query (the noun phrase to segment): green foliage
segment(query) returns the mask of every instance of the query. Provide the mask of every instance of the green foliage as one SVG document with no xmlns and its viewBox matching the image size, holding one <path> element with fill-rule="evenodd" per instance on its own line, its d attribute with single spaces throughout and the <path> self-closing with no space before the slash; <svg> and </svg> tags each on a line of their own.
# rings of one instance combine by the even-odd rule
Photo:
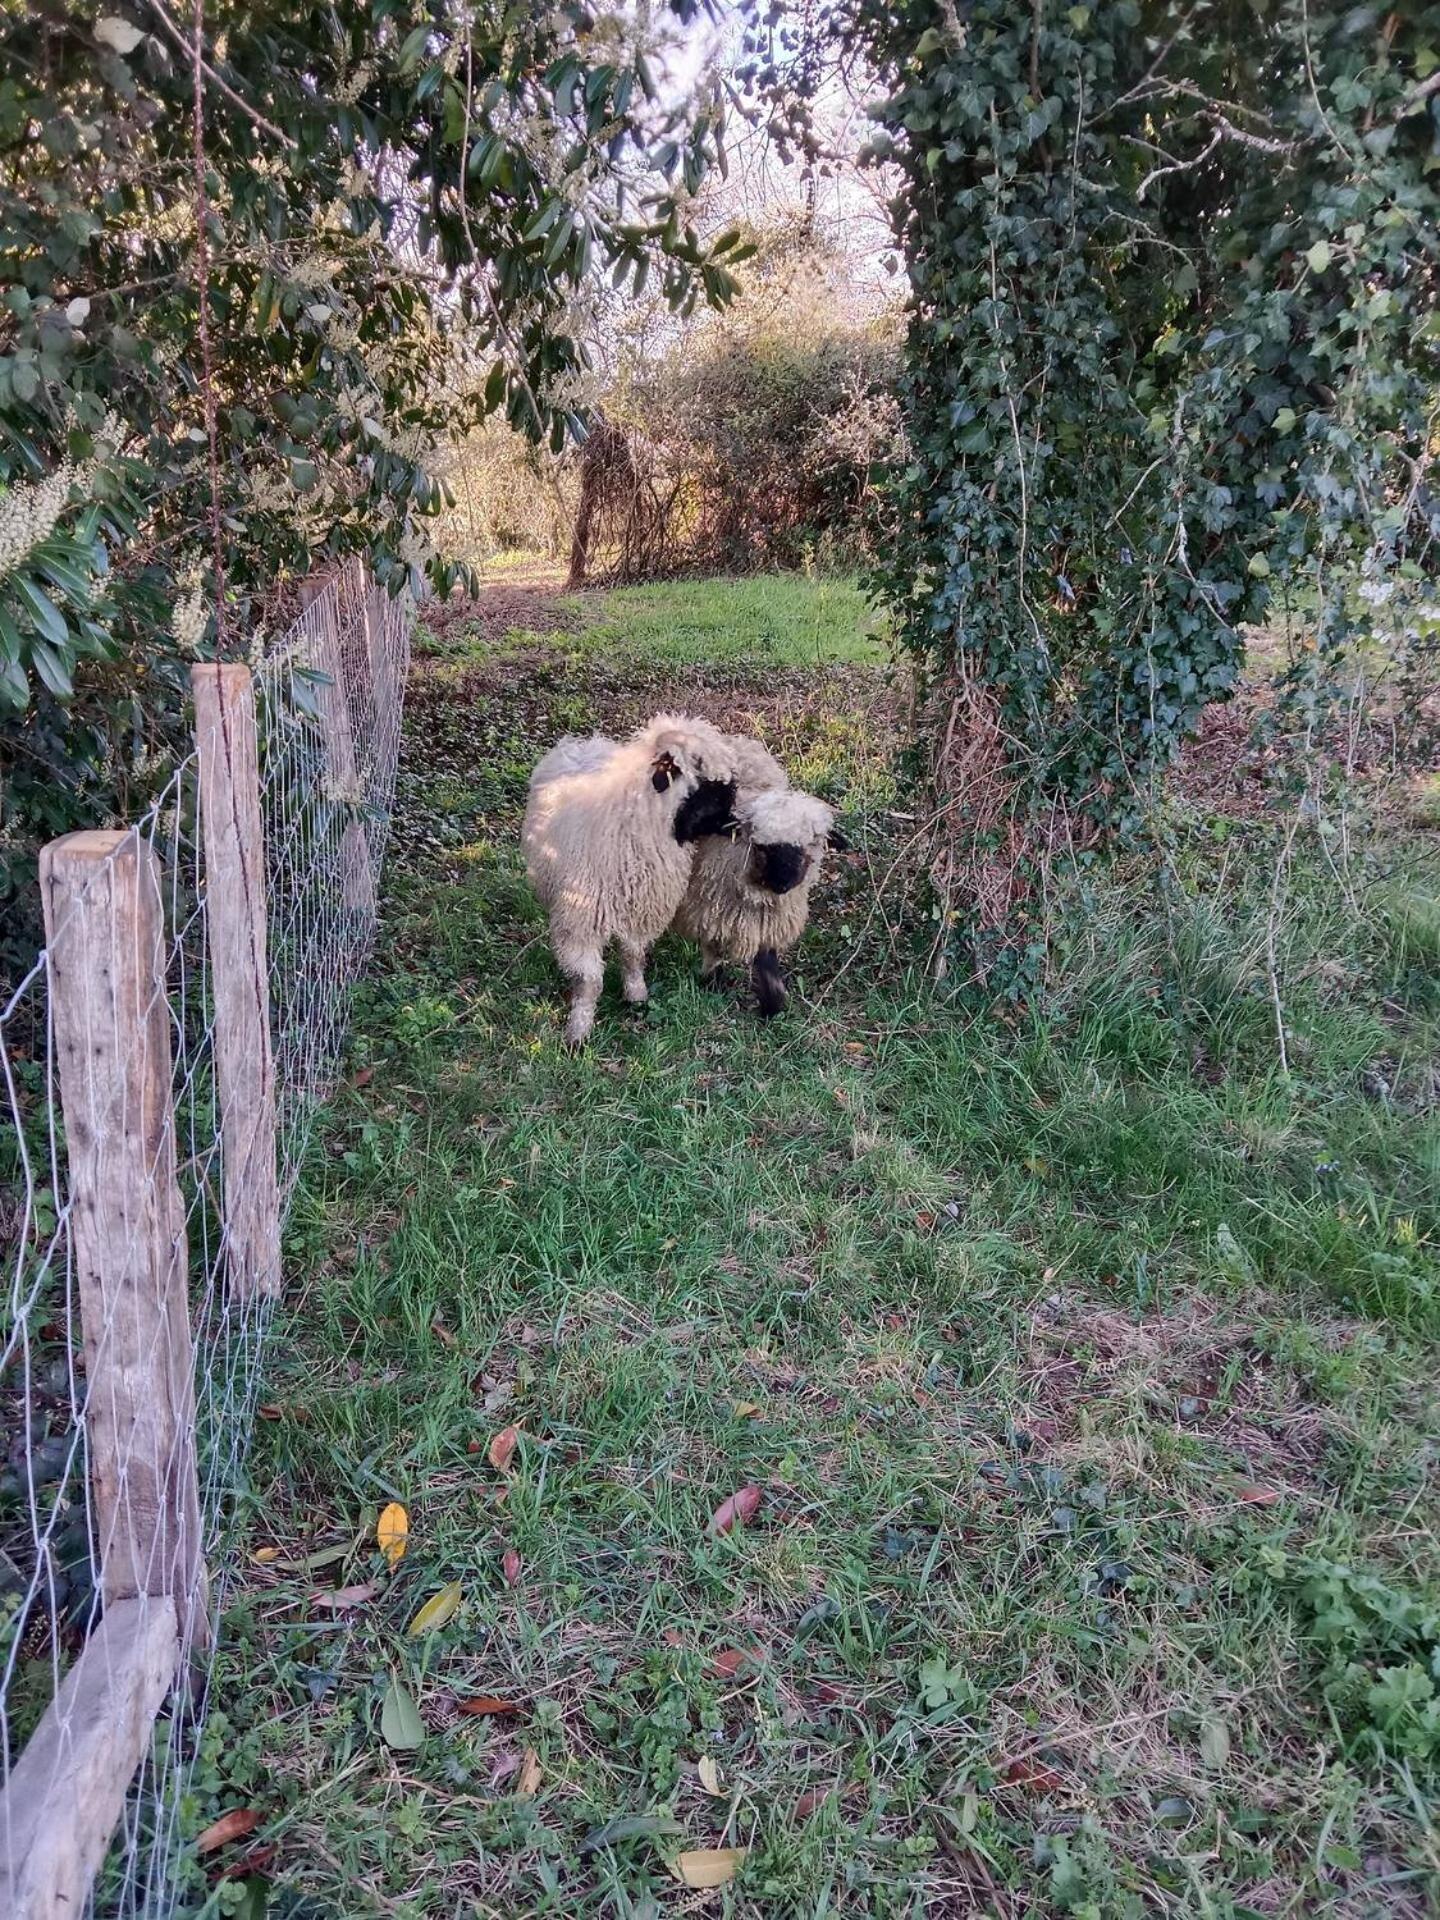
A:
<svg viewBox="0 0 1440 1920">
<path fill-rule="evenodd" d="M 187 660 L 223 638 L 238 652 L 283 608 L 283 584 L 317 563 L 360 552 L 389 587 L 452 580 L 424 533 L 446 496 L 437 447 L 450 431 L 491 413 L 556 446 L 577 425 L 568 385 L 584 360 L 572 295 L 591 276 L 658 280 L 671 306 L 730 298 L 737 237 L 702 247 L 680 210 L 722 148 L 722 117 L 708 108 L 688 120 L 658 99 L 653 39 L 620 17 L 574 4 L 473 15 L 411 0 L 353 0 L 319 11 L 224 0 L 205 8 L 203 166 L 196 177 L 193 68 L 187 40 L 165 12 L 47 4 L 5 10 L 0 33 L 0 459 L 0 904 L 30 877 L 38 838 L 130 808 L 162 779 L 177 747 Z M 695 0 L 673 0 L 669 15 L 690 19 Z"/>
<path fill-rule="evenodd" d="M 1284 1571 L 1305 1621 L 1306 1636 L 1318 1660 L 1318 1684 L 1344 1735 L 1362 1759 L 1386 1758 L 1440 1775 L 1440 1604 L 1372 1573 L 1334 1560 L 1312 1559 Z"/>
<path fill-rule="evenodd" d="M 1440 512 L 1425 474 L 1436 396 L 1440 260 L 1434 245 L 1440 95 L 1425 83 L 1435 61 L 1433 8 L 1316 9 L 1197 7 L 1124 0 L 1107 7 L 838 0 L 829 30 L 867 57 L 887 88 L 872 148 L 899 174 L 893 213 L 911 284 L 904 404 L 910 449 L 891 482 L 895 532 L 876 577 L 902 642 L 939 693 L 962 688 L 971 722 L 999 732 L 1004 816 L 994 838 L 1063 806 L 1085 832 L 1130 833 L 1144 825 L 1151 783 L 1205 708 L 1234 687 L 1246 624 L 1303 592 L 1316 607 L 1314 650 L 1299 678 L 1377 635 L 1433 645 L 1440 617 L 1423 597 Z M 754 84 L 783 88 L 788 70 L 767 43 Z"/>
</svg>

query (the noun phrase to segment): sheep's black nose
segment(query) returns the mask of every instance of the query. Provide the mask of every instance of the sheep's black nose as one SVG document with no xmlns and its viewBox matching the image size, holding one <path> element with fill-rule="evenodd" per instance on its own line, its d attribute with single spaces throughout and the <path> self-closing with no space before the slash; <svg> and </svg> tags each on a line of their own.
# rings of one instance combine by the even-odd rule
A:
<svg viewBox="0 0 1440 1920">
<path fill-rule="evenodd" d="M 755 849 L 754 877 L 757 884 L 776 895 L 783 895 L 794 889 L 803 878 L 806 870 L 805 852 L 801 847 L 781 843 L 769 845 L 757 845 Z"/>
</svg>

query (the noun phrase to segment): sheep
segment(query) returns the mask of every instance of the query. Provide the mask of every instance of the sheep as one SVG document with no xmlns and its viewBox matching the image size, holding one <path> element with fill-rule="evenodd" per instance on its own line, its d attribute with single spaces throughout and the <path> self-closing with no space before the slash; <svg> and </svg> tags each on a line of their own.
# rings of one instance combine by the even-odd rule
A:
<svg viewBox="0 0 1440 1920">
<path fill-rule="evenodd" d="M 551 944 L 558 965 L 573 985 L 565 1041 L 579 1047 L 590 1035 L 603 982 L 605 949 L 612 940 L 619 949 L 624 997 L 632 1005 L 646 1002 L 645 962 L 650 946 L 672 920 L 688 886 L 698 838 L 732 824 L 736 795 L 735 754 L 723 735 L 704 720 L 666 714 L 654 718 L 622 744 L 601 736 L 563 738 L 534 768 L 522 831 L 522 844 L 529 881 L 548 910 Z"/>
<path fill-rule="evenodd" d="M 747 791 L 743 784 L 735 807 L 736 831 L 703 839 L 697 852 L 689 885 L 673 921 L 674 930 L 701 944 L 702 982 L 713 983 L 726 959 L 749 965 L 760 1014 L 767 1018 L 779 1013 L 787 1002 L 779 956 L 794 946 L 808 923 L 809 897 L 827 848 L 835 839 L 834 814 L 822 800 L 787 785 Z"/>
</svg>

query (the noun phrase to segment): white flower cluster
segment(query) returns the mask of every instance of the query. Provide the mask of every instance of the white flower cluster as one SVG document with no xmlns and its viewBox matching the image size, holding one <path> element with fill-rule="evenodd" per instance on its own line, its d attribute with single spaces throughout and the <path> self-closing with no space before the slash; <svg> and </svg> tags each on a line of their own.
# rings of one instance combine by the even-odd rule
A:
<svg viewBox="0 0 1440 1920">
<path fill-rule="evenodd" d="M 117 415 L 108 411 L 95 438 L 95 452 L 85 462 L 77 463 L 67 455 L 51 473 L 34 482 L 20 482 L 0 493 L 0 579 L 22 564 L 30 552 L 50 536 L 75 493 L 85 490 L 99 465 L 119 449 L 124 429 Z"/>
<path fill-rule="evenodd" d="M 172 632 L 180 650 L 193 656 L 198 653 L 208 620 L 209 608 L 203 585 L 203 563 L 193 559 L 177 576 L 178 595 L 172 616 Z"/>
</svg>

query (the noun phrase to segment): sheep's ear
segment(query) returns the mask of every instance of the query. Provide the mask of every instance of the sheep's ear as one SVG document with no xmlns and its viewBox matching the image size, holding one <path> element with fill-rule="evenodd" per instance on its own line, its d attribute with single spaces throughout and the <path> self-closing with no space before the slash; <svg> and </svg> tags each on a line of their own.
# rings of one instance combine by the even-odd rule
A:
<svg viewBox="0 0 1440 1920">
<path fill-rule="evenodd" d="M 651 774 L 652 784 L 656 792 L 664 793 L 677 778 L 681 777 L 682 770 L 675 758 L 669 751 L 660 753 L 652 763 Z"/>
<path fill-rule="evenodd" d="M 830 850 L 843 853 L 850 851 L 850 843 L 843 831 L 838 825 L 832 825 L 827 835 L 827 844 Z"/>
</svg>

